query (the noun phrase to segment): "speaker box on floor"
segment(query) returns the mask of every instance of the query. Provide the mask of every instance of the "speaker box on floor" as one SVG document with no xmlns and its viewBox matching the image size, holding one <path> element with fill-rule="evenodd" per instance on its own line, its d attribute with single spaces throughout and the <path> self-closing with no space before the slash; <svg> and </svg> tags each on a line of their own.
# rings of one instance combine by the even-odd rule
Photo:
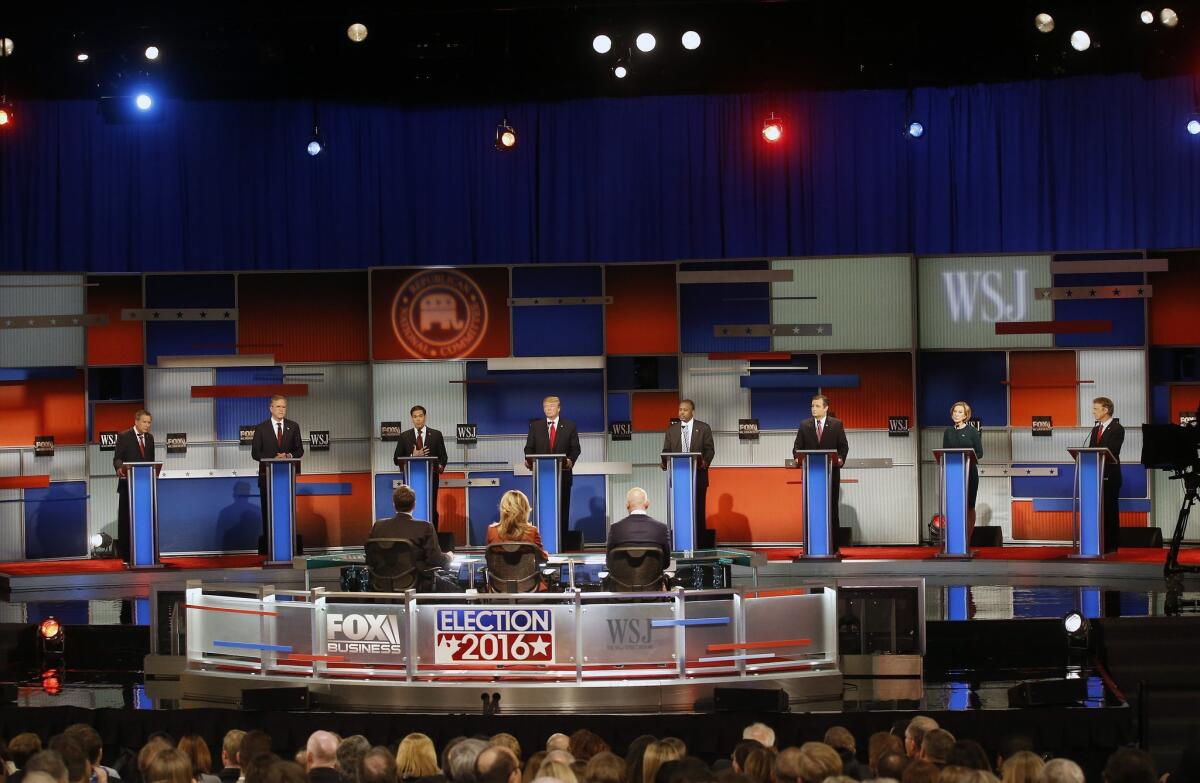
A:
<svg viewBox="0 0 1200 783">
<path fill-rule="evenodd" d="M 437 532 L 439 546 L 443 552 L 453 551 L 456 544 L 456 537 L 454 532 Z"/>
<path fill-rule="evenodd" d="M 703 529 L 699 535 L 699 539 L 696 543 L 696 549 L 716 549 L 716 531 L 711 529 Z"/>
<path fill-rule="evenodd" d="M 567 552 L 582 552 L 584 543 L 582 531 L 574 530 L 569 530 L 565 532 L 560 551 Z"/>
<path fill-rule="evenodd" d="M 970 547 L 1003 547 L 1003 535 L 1002 528 L 998 526 L 986 526 L 984 527 L 976 527 L 972 532 Z"/>
<path fill-rule="evenodd" d="M 276 688 L 246 689 L 242 691 L 242 710 L 263 710 L 284 711 L 307 710 L 311 707 L 310 693 L 307 687 L 280 687 Z"/>
<path fill-rule="evenodd" d="M 1163 543 L 1162 529 L 1155 527 L 1142 528 L 1128 527 L 1120 527 L 1118 539 L 1118 546 L 1124 548 L 1163 548 Z"/>
<path fill-rule="evenodd" d="M 1080 678 L 1075 679 L 1065 679 L 1024 682 L 1010 688 L 1008 692 L 1009 707 L 1017 707 L 1057 706 L 1075 704 L 1087 698 L 1087 680 Z"/>
<path fill-rule="evenodd" d="M 719 711 L 754 712 L 787 712 L 789 709 L 787 692 L 782 689 L 725 687 L 715 687 L 713 693 L 714 709 Z"/>
</svg>

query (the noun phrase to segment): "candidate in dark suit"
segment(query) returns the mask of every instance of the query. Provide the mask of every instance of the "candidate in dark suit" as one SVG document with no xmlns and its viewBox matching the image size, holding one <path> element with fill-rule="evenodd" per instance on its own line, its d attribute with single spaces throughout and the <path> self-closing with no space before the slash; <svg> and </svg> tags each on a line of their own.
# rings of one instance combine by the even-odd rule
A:
<svg viewBox="0 0 1200 783">
<path fill-rule="evenodd" d="M 415 494 L 411 487 L 402 484 L 393 490 L 393 502 L 396 513 L 393 517 L 376 521 L 369 534 L 369 539 L 384 538 L 401 538 L 410 540 L 414 545 L 413 551 L 414 565 L 420 570 L 446 566 L 450 561 L 449 555 L 441 550 L 436 529 L 427 521 L 414 519 L 411 513 L 415 505 Z M 422 580 L 422 590 L 432 585 L 426 580 Z"/>
<path fill-rule="evenodd" d="M 155 460 L 155 442 L 150 430 L 152 423 L 152 416 L 147 410 L 139 410 L 135 413 L 134 426 L 118 434 L 114 452 L 113 465 L 118 475 L 118 521 L 116 545 L 116 551 L 123 560 L 130 562 L 130 520 L 128 496 L 128 483 L 124 462 L 146 462 Z"/>
<path fill-rule="evenodd" d="M 1120 454 L 1125 434 L 1123 426 L 1117 419 L 1113 418 L 1114 404 L 1109 397 L 1097 397 L 1093 402 L 1093 412 L 1095 423 L 1089 436 L 1087 446 L 1092 447 L 1108 448 L 1115 459 L 1106 461 L 1103 482 L 1103 532 L 1105 553 L 1115 553 L 1118 548 L 1120 529 L 1119 500 L 1122 486 L 1122 476 L 1120 462 Z"/>
<path fill-rule="evenodd" d="M 261 460 L 275 458 L 299 458 L 303 456 L 304 450 L 300 428 L 296 422 L 286 418 L 287 406 L 287 399 L 279 394 L 270 399 L 270 417 L 255 427 L 251 453 L 252 459 L 260 462 L 258 481 L 262 511 L 263 531 L 259 546 L 260 553 L 266 553 L 268 517 L 268 506 L 267 473 L 266 466 L 261 464 Z"/>
<path fill-rule="evenodd" d="M 607 552 L 619 546 L 636 544 L 649 545 L 657 544 L 663 551 L 664 568 L 669 564 L 672 547 L 670 530 L 666 524 L 651 517 L 648 512 L 649 502 L 645 490 L 636 486 L 627 493 L 626 502 L 627 516 L 609 526 L 607 541 Z"/>
<path fill-rule="evenodd" d="M 398 460 L 403 457 L 420 456 L 431 456 L 437 458 L 431 481 L 430 520 L 436 530 L 439 522 L 437 503 L 440 475 L 448 463 L 448 456 L 443 435 L 440 431 L 426 427 L 426 409 L 420 405 L 415 405 L 410 410 L 413 428 L 401 433 L 394 452 L 394 461 L 399 464 Z"/>
<path fill-rule="evenodd" d="M 793 451 L 825 449 L 837 451 L 836 458 L 832 460 L 831 479 L 831 518 L 833 541 L 833 551 L 837 551 L 837 537 L 839 525 L 840 469 L 846 459 L 848 452 L 848 443 L 843 423 L 828 414 L 830 400 L 824 395 L 815 395 L 811 400 L 811 418 L 804 420 L 800 425 L 794 443 Z"/>
<path fill-rule="evenodd" d="M 702 534 L 706 529 L 706 498 L 709 480 L 709 468 L 715 456 L 715 442 L 709 425 L 694 418 L 695 404 L 691 399 L 682 399 L 678 411 L 680 423 L 669 425 L 663 444 L 662 452 L 698 452 L 700 456 L 697 461 L 695 489 L 694 546 L 699 549 L 703 540 Z M 665 471 L 666 467 L 665 461 L 662 466 Z"/>
<path fill-rule="evenodd" d="M 544 418 L 531 421 L 524 450 L 527 466 L 533 466 L 527 455 L 536 454 L 562 454 L 567 457 L 562 462 L 560 477 L 560 500 L 559 545 L 563 545 L 569 524 L 570 497 L 573 479 L 572 468 L 582 452 L 575 422 L 560 417 L 561 403 L 557 396 L 547 396 L 543 401 Z"/>
</svg>

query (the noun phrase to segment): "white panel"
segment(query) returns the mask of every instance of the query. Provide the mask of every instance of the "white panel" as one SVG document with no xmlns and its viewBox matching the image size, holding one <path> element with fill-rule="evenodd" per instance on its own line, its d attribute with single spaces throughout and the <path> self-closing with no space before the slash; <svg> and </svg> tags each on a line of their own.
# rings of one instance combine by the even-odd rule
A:
<svg viewBox="0 0 1200 783">
<path fill-rule="evenodd" d="M 308 395 L 293 397 L 289 402 L 289 416 L 299 422 L 304 433 L 314 430 L 329 430 L 332 438 L 366 438 L 378 433 L 370 421 L 370 410 L 367 404 L 372 387 L 370 366 L 365 364 L 333 364 L 329 365 L 289 365 L 284 367 L 285 376 L 291 373 L 300 373 L 309 377 L 297 377 L 294 381 L 308 383 Z M 314 377 L 313 373 L 323 373 L 323 377 Z"/>
<path fill-rule="evenodd" d="M 302 465 L 303 473 L 309 474 L 365 472 L 370 470 L 370 441 L 363 439 L 362 440 L 334 441 L 329 451 L 318 451 L 306 450 Z"/>
<path fill-rule="evenodd" d="M 990 428 L 985 427 L 982 433 L 984 454 L 980 461 L 983 464 L 1008 464 L 1012 462 L 1010 434 L 1007 429 Z M 934 462 L 933 449 L 942 447 L 944 428 L 936 428 L 930 427 L 921 429 L 921 461 L 926 462 Z"/>
<path fill-rule="evenodd" d="M 117 491 L 117 479 L 114 475 L 103 477 L 93 477 L 89 482 L 88 521 L 88 537 L 103 531 L 115 539 L 117 535 L 117 522 L 119 498 Z"/>
<path fill-rule="evenodd" d="M 1005 585 L 972 585 L 969 589 L 975 612 L 972 616 L 972 620 L 1014 619 L 1014 587 Z"/>
<path fill-rule="evenodd" d="M 851 430 L 846 433 L 849 449 L 848 459 L 892 459 L 894 465 L 914 465 L 915 459 L 913 440 L 916 436 L 900 437 L 889 436 L 885 430 Z M 789 451 L 794 442 L 794 432 L 789 443 Z"/>
<path fill-rule="evenodd" d="M 629 462 L 637 466 L 652 466 L 656 468 L 660 463 L 660 458 L 663 442 L 663 435 L 659 433 L 634 433 L 630 441 L 611 441 L 606 448 L 609 460 Z"/>
<path fill-rule="evenodd" d="M 0 448 L 0 475 L 9 476 L 21 475 L 22 456 L 21 456 L 23 449 L 13 448 Z"/>
<path fill-rule="evenodd" d="M 187 452 L 183 454 L 167 454 L 164 446 L 161 456 L 164 471 L 211 469 L 217 467 L 215 451 L 222 446 L 206 445 L 195 445 L 191 443 L 189 433 L 189 446 Z"/>
<path fill-rule="evenodd" d="M 635 467 L 632 476 L 610 476 L 608 482 L 608 496 L 606 525 L 625 517 L 625 494 L 635 486 L 641 487 L 647 492 L 650 503 L 649 514 L 662 521 L 666 521 L 668 505 L 667 490 L 667 473 L 657 465 Z"/>
<path fill-rule="evenodd" d="M 22 495 L 22 490 L 16 489 L 0 489 L 0 561 L 18 561 L 24 559 L 23 527 L 22 522 L 23 510 L 21 501 Z M 4 602 L 0 602 L 0 607 L 5 606 Z"/>
<path fill-rule="evenodd" d="M 248 444 L 244 446 L 229 442 L 224 442 L 215 445 L 214 461 L 212 467 L 219 469 L 236 469 L 257 470 L 257 465 L 250 455 L 252 447 Z"/>
<path fill-rule="evenodd" d="M 916 506 L 917 485 L 915 468 L 902 466 L 888 469 L 842 469 L 842 481 L 853 480 L 858 483 L 843 483 L 840 488 L 839 521 L 842 526 L 852 528 L 854 543 L 864 545 L 913 544 L 917 542 L 917 528 L 912 519 L 912 511 Z"/>
<path fill-rule="evenodd" d="M 214 400 L 210 398 L 191 398 L 192 386 L 209 386 L 215 384 L 215 372 L 210 369 L 177 369 L 145 368 L 145 391 L 147 407 L 154 417 L 154 431 L 156 443 L 165 443 L 167 433 L 186 432 L 189 443 L 195 442 L 214 441 L 216 437 L 214 410 Z"/>
<path fill-rule="evenodd" d="M 4 275 L 0 280 L 5 286 L 0 288 L 0 313 L 6 316 L 33 315 L 72 315 L 85 313 L 85 289 L 79 285 L 85 281 L 81 275 Z M 7 367 L 59 366 L 80 367 L 86 365 L 84 327 L 49 328 L 0 329 L 0 365 Z M 49 285 L 64 285 L 69 287 L 40 287 Z"/>
<path fill-rule="evenodd" d="M 973 257 L 964 256 L 922 258 L 918 260 L 920 331 L 920 347 L 925 348 L 944 348 L 958 350 L 969 348 L 1053 347 L 1053 335 L 995 335 L 996 321 L 1043 321 L 1053 319 L 1052 301 L 1034 299 L 1034 288 L 1051 286 L 1050 256 L 1011 256 Z"/>
<path fill-rule="evenodd" d="M 1012 430 L 1013 456 L 1013 463 L 1071 463 L 1072 459 L 1066 448 L 1086 445 L 1091 432 L 1090 428 L 1055 428 L 1051 437 L 1033 436 L 1029 430 Z M 1125 464 L 1134 464 L 1140 462 L 1141 456 L 1142 433 L 1140 428 L 1127 427 L 1120 460 Z"/>
<path fill-rule="evenodd" d="M 1011 540 L 1011 480 L 1007 477 L 980 477 L 976 506 L 976 527 L 1001 526 L 1005 542 Z M 923 463 L 921 467 L 921 530 L 925 531 L 934 514 L 938 512 L 937 477 L 937 465 L 930 463 Z"/>
<path fill-rule="evenodd" d="M 771 284 L 771 297 L 817 296 L 815 300 L 772 300 L 772 324 L 829 323 L 833 325 L 833 335 L 828 337 L 773 337 L 773 351 L 874 350 L 911 348 L 913 336 L 910 258 L 906 256 L 891 257 L 847 257 L 824 259 L 792 259 L 771 261 L 772 269 L 788 269 L 793 271 L 793 281 Z M 870 317 L 863 317 L 863 302 L 870 302 Z"/>
<path fill-rule="evenodd" d="M 27 617 L 27 606 L 24 602 L 18 603 L 12 603 L 7 602 L 0 602 L 0 623 L 17 623 L 24 624 L 28 622 Z"/>
<path fill-rule="evenodd" d="M 86 456 L 86 446 L 56 446 L 53 457 L 37 457 L 32 449 L 22 452 L 22 466 L 21 475 L 40 475 L 49 474 L 51 481 L 81 481 L 87 479 Z"/>
<path fill-rule="evenodd" d="M 1145 352 L 1141 350 L 1080 350 L 1078 354 L 1078 369 L 1080 380 L 1093 380 L 1094 384 L 1081 385 L 1079 393 L 1079 422 L 1084 423 L 1093 421 L 1092 400 L 1096 397 L 1104 396 L 1113 400 L 1116 416 L 1126 428 L 1137 427 L 1146 422 L 1147 406 Z"/>
<path fill-rule="evenodd" d="M 121 623 L 121 600 L 89 600 L 89 620 L 90 624 L 109 625 L 116 625 Z"/>
<path fill-rule="evenodd" d="M 373 365 L 374 415 L 371 425 L 371 436 L 378 437 L 380 421 L 400 421 L 406 426 L 410 425 L 409 409 L 418 403 L 427 409 L 429 426 L 442 431 L 447 437 L 449 447 L 454 434 L 455 425 L 464 422 L 466 412 L 464 392 L 464 383 L 453 382 L 465 379 L 465 362 L 386 362 Z"/>
<path fill-rule="evenodd" d="M 739 418 L 750 418 L 750 390 L 740 388 L 740 374 L 735 371 L 745 363 L 736 361 L 710 361 L 704 355 L 683 355 L 681 364 L 680 397 L 692 399 L 696 404 L 696 418 L 709 424 L 715 432 L 737 432 Z M 718 374 L 691 374 L 692 369 L 710 370 L 723 369 L 729 372 Z"/>
<path fill-rule="evenodd" d="M 88 456 L 88 472 L 90 477 L 110 477 L 116 475 L 112 463 L 114 451 L 101 451 L 99 444 L 90 444 L 86 447 Z"/>
<path fill-rule="evenodd" d="M 783 467 L 786 460 L 792 459 L 792 447 L 794 443 L 794 433 L 780 432 L 761 432 L 758 441 L 740 441 L 738 434 L 714 434 L 715 450 L 714 465 L 720 467 L 749 466 L 760 466 Z"/>
</svg>

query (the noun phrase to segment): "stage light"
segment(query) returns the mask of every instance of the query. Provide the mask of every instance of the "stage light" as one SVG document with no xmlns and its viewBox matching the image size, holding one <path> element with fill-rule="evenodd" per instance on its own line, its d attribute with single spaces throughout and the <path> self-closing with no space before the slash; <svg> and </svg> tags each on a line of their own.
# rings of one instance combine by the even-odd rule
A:
<svg viewBox="0 0 1200 783">
<path fill-rule="evenodd" d="M 613 68 L 614 76 L 619 79 L 624 79 L 628 74 L 628 69 L 623 60 L 618 62 Z"/>
<path fill-rule="evenodd" d="M 76 55 L 76 62 L 85 62 L 89 60 L 89 54 L 85 52 L 81 52 Z"/>
<path fill-rule="evenodd" d="M 136 94 L 134 101 L 136 106 L 139 110 L 144 112 L 150 110 L 153 106 L 154 102 L 152 96 L 145 92 Z"/>
<path fill-rule="evenodd" d="M 315 157 L 322 153 L 325 145 L 321 136 L 319 125 L 314 124 L 312 135 L 306 146 L 306 151 L 309 156 Z"/>
<path fill-rule="evenodd" d="M 1076 636 L 1086 632 L 1089 625 L 1087 619 L 1077 611 L 1073 611 L 1066 614 L 1062 620 L 1064 629 L 1069 636 Z"/>
<path fill-rule="evenodd" d="M 144 54 L 145 58 L 148 60 L 154 61 L 158 59 L 160 55 L 160 48 L 154 45 L 150 45 L 145 49 Z"/>
<path fill-rule="evenodd" d="M 1147 10 L 1142 10 L 1139 16 L 1140 20 L 1143 24 L 1148 25 L 1152 24 L 1154 20 L 1154 15 L 1151 11 Z"/>
<path fill-rule="evenodd" d="M 496 126 L 495 143 L 495 148 L 500 151 L 509 151 L 516 147 L 517 139 L 517 133 L 505 118 Z"/>
<path fill-rule="evenodd" d="M 348 38 L 353 42 L 360 43 L 366 39 L 368 35 L 368 29 L 364 24 L 358 23 L 352 23 L 347 29 L 346 33 Z"/>
<path fill-rule="evenodd" d="M 1081 30 L 1077 30 L 1070 36 L 1070 45 L 1077 51 L 1083 52 L 1090 48 L 1091 44 L 1091 40 L 1090 35 L 1085 31 Z"/>
<path fill-rule="evenodd" d="M 656 42 L 654 35 L 648 32 L 643 32 L 636 37 L 636 45 L 639 50 L 646 53 L 650 52 L 655 48 Z"/>
<path fill-rule="evenodd" d="M 12 126 L 14 122 L 14 113 L 12 104 L 0 96 L 0 129 L 6 129 Z"/>
<path fill-rule="evenodd" d="M 56 696 L 60 694 L 62 689 L 62 682 L 63 678 L 60 670 L 56 668 L 51 668 L 43 671 L 41 677 L 41 687 L 45 693 L 52 696 Z"/>
<path fill-rule="evenodd" d="M 1179 20 L 1177 13 L 1172 8 L 1163 8 L 1160 13 L 1160 20 L 1165 27 L 1172 28 L 1177 27 Z"/>
<path fill-rule="evenodd" d="M 906 133 L 910 138 L 915 139 L 921 138 L 925 131 L 925 129 L 922 123 L 918 121 L 911 121 L 906 128 Z"/>
<path fill-rule="evenodd" d="M 771 112 L 763 124 L 761 132 L 765 141 L 769 143 L 776 143 L 782 138 L 783 132 L 783 126 L 782 119 L 777 116 L 774 112 Z"/>
<path fill-rule="evenodd" d="M 603 54 L 608 53 L 612 47 L 612 40 L 608 35 L 600 34 L 595 36 L 592 42 L 592 47 L 596 53 Z"/>
<path fill-rule="evenodd" d="M 701 38 L 698 32 L 690 30 L 682 34 L 681 42 L 684 48 L 688 50 L 694 50 L 700 47 L 701 42 Z"/>
<path fill-rule="evenodd" d="M 0 39 L 0 57 L 7 57 L 12 55 L 14 50 L 14 43 L 12 39 L 5 37 Z"/>
<path fill-rule="evenodd" d="M 1035 15 L 1035 26 L 1038 31 L 1044 33 L 1049 33 L 1053 31 L 1055 26 L 1055 21 L 1051 15 L 1043 12 Z"/>
<path fill-rule="evenodd" d="M 1186 127 L 1187 131 L 1191 136 L 1200 135 L 1200 120 L 1192 119 L 1188 121 Z"/>
<path fill-rule="evenodd" d="M 47 617 L 38 626 L 40 637 L 45 641 L 58 641 L 63 635 L 63 628 L 59 621 L 53 617 Z"/>
<path fill-rule="evenodd" d="M 106 533 L 101 532 L 92 536 L 90 540 L 91 550 L 91 557 L 97 559 L 102 559 L 111 558 L 115 555 L 112 537 Z"/>
</svg>

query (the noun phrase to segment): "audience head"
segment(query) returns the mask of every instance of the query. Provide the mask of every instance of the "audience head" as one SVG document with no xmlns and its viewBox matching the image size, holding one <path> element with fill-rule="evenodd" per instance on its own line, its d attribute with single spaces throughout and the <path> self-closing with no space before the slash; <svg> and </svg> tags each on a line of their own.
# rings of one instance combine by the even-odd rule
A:
<svg viewBox="0 0 1200 783">
<path fill-rule="evenodd" d="M 172 747 L 165 739 L 158 737 L 150 737 L 139 751 L 137 757 L 137 766 L 143 781 L 149 780 L 146 776 L 149 765 L 153 758 L 159 753 Z"/>
<path fill-rule="evenodd" d="M 822 742 L 806 742 L 799 747 L 798 768 L 798 778 L 805 783 L 821 783 L 828 777 L 843 774 L 843 762 L 838 753 L 830 746 Z"/>
<path fill-rule="evenodd" d="M 921 744 L 921 759 L 940 765 L 945 764 L 956 740 L 952 734 L 944 729 L 937 728 L 929 731 L 925 734 Z"/>
<path fill-rule="evenodd" d="M 741 772 L 747 775 L 757 783 L 769 783 L 774 769 L 777 753 L 773 748 L 767 748 L 760 746 L 750 750 L 740 768 Z"/>
<path fill-rule="evenodd" d="M 1149 754 L 1144 751 L 1132 748 L 1121 748 L 1109 756 L 1103 771 L 1103 778 L 1106 783 L 1155 783 L 1158 779 L 1153 761 Z"/>
<path fill-rule="evenodd" d="M 626 783 L 641 783 L 645 749 L 658 738 L 652 735 L 644 734 L 636 738 L 629 744 L 625 759 L 626 763 Z"/>
<path fill-rule="evenodd" d="M 211 755 L 207 744 L 203 738 L 194 734 L 186 734 L 180 740 L 177 748 L 189 758 L 192 765 L 193 777 L 197 778 L 202 774 L 210 773 L 212 764 Z"/>
<path fill-rule="evenodd" d="M 29 758 L 24 768 L 25 772 L 23 780 L 29 780 L 31 774 L 40 774 L 50 777 L 57 783 L 70 783 L 68 768 L 60 754 L 54 750 L 44 750 L 36 753 Z"/>
<path fill-rule="evenodd" d="M 531 783 L 532 780 L 537 777 L 539 769 L 545 758 L 546 754 L 545 750 L 538 750 L 525 761 L 522 777 L 522 783 Z"/>
<path fill-rule="evenodd" d="M 1042 771 L 1042 783 L 1085 783 L 1085 777 L 1083 771 L 1079 765 L 1068 759 L 1057 758 L 1047 762 Z"/>
<path fill-rule="evenodd" d="M 999 745 L 994 769 L 1001 769 L 1005 760 L 1022 751 L 1037 752 L 1032 739 L 1029 735 L 1022 733 L 1009 733 L 1002 738 Z"/>
<path fill-rule="evenodd" d="M 38 734 L 30 732 L 23 732 L 15 736 L 9 743 L 9 750 L 13 763 L 20 769 L 24 768 L 30 757 L 42 750 L 42 743 Z"/>
<path fill-rule="evenodd" d="M 624 783 L 626 770 L 625 760 L 608 750 L 603 750 L 591 756 L 586 765 L 584 776 L 588 783 Z"/>
<path fill-rule="evenodd" d="M 431 739 L 423 733 L 413 732 L 403 738 L 398 747 L 396 755 L 396 774 L 399 779 L 421 777 L 437 775 L 441 772 L 435 747 Z"/>
<path fill-rule="evenodd" d="M 49 745 L 51 751 L 57 752 L 66 766 L 70 783 L 81 783 L 86 780 L 89 771 L 89 760 L 82 744 L 70 735 L 64 733 L 51 738 Z"/>
<path fill-rule="evenodd" d="M 579 783 L 578 779 L 570 765 L 555 761 L 544 761 L 539 770 L 539 779 L 557 781 L 560 783 Z"/>
<path fill-rule="evenodd" d="M 824 743 L 836 749 L 844 749 L 849 751 L 852 755 L 856 753 L 856 742 L 854 737 L 849 730 L 841 726 L 832 726 L 825 733 L 823 740 Z"/>
<path fill-rule="evenodd" d="M 626 499 L 626 507 L 627 511 L 631 512 L 635 510 L 644 510 L 649 508 L 649 501 L 646 491 L 640 487 L 634 487 L 627 492 Z"/>
<path fill-rule="evenodd" d="M 502 732 L 494 735 L 489 740 L 489 744 L 504 747 L 511 751 L 520 762 L 522 756 L 522 749 L 519 740 L 511 734 Z"/>
<path fill-rule="evenodd" d="M 679 759 L 688 756 L 688 750 L 686 744 L 683 740 L 677 737 L 669 737 L 671 736 L 662 738 L 662 741 L 675 749 L 679 755 Z"/>
<path fill-rule="evenodd" d="M 547 752 L 542 763 L 557 763 L 570 766 L 575 762 L 575 758 L 568 750 L 562 749 L 555 749 Z"/>
<path fill-rule="evenodd" d="M 272 765 L 283 762 L 281 758 L 273 753 L 259 753 L 249 758 L 243 769 L 245 783 L 265 783 L 267 775 Z"/>
<path fill-rule="evenodd" d="M 902 747 L 893 751 L 884 753 L 876 759 L 875 770 L 876 778 L 889 778 L 900 781 L 911 761 L 903 752 Z M 893 737 L 898 741 L 899 737 Z"/>
<path fill-rule="evenodd" d="M 237 768 L 239 764 L 238 758 L 242 742 L 246 732 L 239 729 L 234 729 L 229 731 L 224 735 L 222 743 L 222 766 L 226 768 Z"/>
<path fill-rule="evenodd" d="M 928 732 L 939 728 L 935 720 L 926 716 L 915 716 L 908 724 L 905 730 L 905 751 L 908 756 L 914 758 L 919 757 L 924 737 Z"/>
<path fill-rule="evenodd" d="M 77 723 L 67 728 L 64 733 L 73 737 L 82 745 L 91 766 L 98 766 L 101 762 L 103 751 L 103 742 L 97 730 L 93 727 L 84 723 Z"/>
<path fill-rule="evenodd" d="M 748 740 L 756 740 L 765 747 L 775 747 L 776 743 L 776 738 L 774 730 L 766 724 L 759 722 L 748 725 L 743 731 L 741 739 Z"/>
<path fill-rule="evenodd" d="M 693 756 L 684 756 L 682 758 L 664 763 L 660 768 L 656 777 L 656 783 L 715 783 L 716 779 L 708 765 L 702 760 Z"/>
<path fill-rule="evenodd" d="M 177 748 L 171 748 L 167 747 L 155 755 L 148 765 L 146 775 L 142 778 L 147 783 L 192 783 L 193 777 L 193 770 L 192 761 L 184 750 Z"/>
<path fill-rule="evenodd" d="M 568 749 L 575 759 L 586 762 L 598 753 L 610 750 L 608 744 L 598 735 L 587 729 L 579 729 L 570 735 Z"/>
<path fill-rule="evenodd" d="M 663 740 L 659 740 L 648 744 L 644 753 L 642 769 L 642 783 L 655 783 L 658 770 L 664 763 L 682 758 L 684 754 L 674 745 Z"/>
<path fill-rule="evenodd" d="M 1006 759 L 1001 769 L 1002 780 L 1006 783 L 1040 783 L 1044 762 L 1040 757 L 1029 751 L 1021 751 Z"/>
<path fill-rule="evenodd" d="M 750 752 L 764 747 L 758 740 L 744 739 L 735 746 L 731 756 L 732 767 L 736 773 L 744 771 L 744 767 L 745 761 Z"/>
<path fill-rule="evenodd" d="M 443 774 L 454 783 L 475 783 L 475 765 L 479 755 L 488 747 L 487 743 L 479 739 L 469 738 L 458 742 L 447 755 L 446 764 L 443 768 Z"/>
<path fill-rule="evenodd" d="M 415 491 L 410 486 L 403 484 L 396 486 L 393 492 L 393 503 L 396 511 L 402 513 L 409 513 L 415 508 Z"/>
<path fill-rule="evenodd" d="M 937 783 L 940 772 L 939 766 L 920 759 L 910 759 L 905 767 L 901 779 L 901 783 Z"/>
<path fill-rule="evenodd" d="M 269 765 L 264 778 L 264 783 L 308 783 L 308 779 L 304 769 L 301 765 L 295 762 L 279 761 Z"/>
<path fill-rule="evenodd" d="M 34 770 L 26 770 L 21 780 L 25 783 L 65 783 L 65 766 L 61 782 L 50 774 L 42 771 Z"/>
<path fill-rule="evenodd" d="M 886 754 L 899 754 L 903 756 L 905 752 L 903 739 L 888 732 L 876 732 L 869 737 L 868 748 L 868 764 L 871 771 L 878 774 L 878 760 Z"/>
<path fill-rule="evenodd" d="M 518 540 L 522 538 L 526 529 L 530 525 L 529 520 L 531 509 L 528 498 L 523 492 L 516 490 L 509 490 L 502 496 L 499 506 L 499 536 L 505 540 Z M 553 749 L 549 743 L 557 737 L 566 735 L 554 734 L 547 743 L 547 750 Z"/>
<path fill-rule="evenodd" d="M 992 772 L 992 768 L 986 752 L 980 744 L 973 740 L 957 740 L 952 747 L 946 759 L 947 766 L 954 766 Z"/>
<path fill-rule="evenodd" d="M 336 763 L 335 767 L 344 781 L 356 781 L 358 777 L 359 764 L 371 746 L 369 740 L 362 735 L 356 734 L 345 738 L 339 743 L 336 753 Z"/>
<path fill-rule="evenodd" d="M 363 756 L 359 764 L 359 783 L 396 783 L 396 767 L 394 755 L 386 748 L 381 746 L 376 746 L 369 749 Z"/>
<path fill-rule="evenodd" d="M 250 761 L 257 756 L 271 753 L 271 737 L 261 730 L 252 730 L 243 735 L 238 752 L 238 762 L 240 767 L 244 769 Z"/>
<path fill-rule="evenodd" d="M 335 768 L 337 763 L 337 754 L 339 743 L 335 735 L 327 731 L 318 730 L 312 733 L 308 739 L 305 748 L 305 769 L 322 768 Z"/>
<path fill-rule="evenodd" d="M 492 744 L 480 752 L 476 761 L 475 770 L 476 783 L 518 783 L 520 779 L 520 763 L 515 754 L 508 748 L 502 745 Z"/>
</svg>

